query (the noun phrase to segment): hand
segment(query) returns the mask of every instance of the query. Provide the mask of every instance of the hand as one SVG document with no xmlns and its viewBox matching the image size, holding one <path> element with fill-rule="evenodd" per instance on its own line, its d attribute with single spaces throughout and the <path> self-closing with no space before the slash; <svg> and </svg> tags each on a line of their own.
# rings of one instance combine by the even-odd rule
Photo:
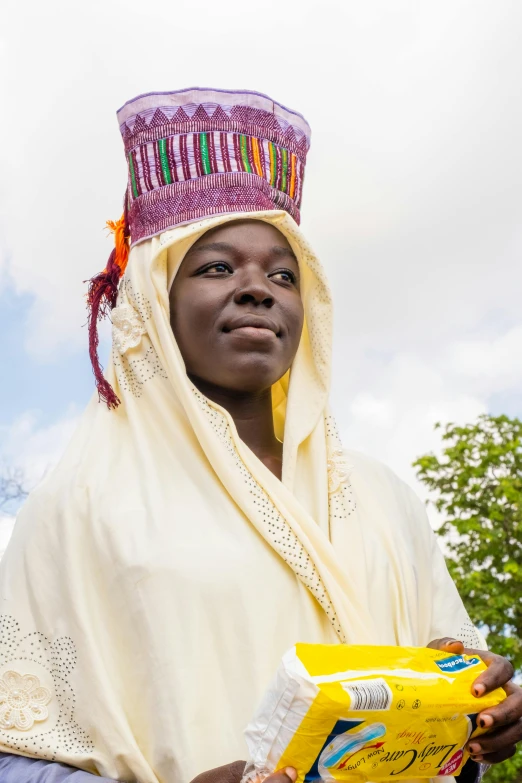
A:
<svg viewBox="0 0 522 783">
<path fill-rule="evenodd" d="M 472 684 L 472 694 L 478 698 L 497 688 L 503 688 L 507 695 L 503 702 L 478 714 L 478 725 L 482 728 L 493 729 L 489 734 L 471 740 L 468 749 L 474 761 L 492 764 L 499 763 L 513 756 L 516 751 L 516 744 L 522 740 L 522 689 L 512 681 L 514 669 L 507 659 L 487 651 L 465 648 L 462 642 L 449 638 L 443 638 L 431 642 L 426 646 L 456 655 L 465 654 L 479 656 L 488 668 Z"/>
<path fill-rule="evenodd" d="M 202 773 L 193 779 L 192 783 L 240 783 L 247 762 L 242 761 L 237 761 L 230 764 Z M 274 773 L 265 778 L 261 783 L 295 783 L 297 776 L 296 770 L 288 766 L 286 769 Z"/>
</svg>

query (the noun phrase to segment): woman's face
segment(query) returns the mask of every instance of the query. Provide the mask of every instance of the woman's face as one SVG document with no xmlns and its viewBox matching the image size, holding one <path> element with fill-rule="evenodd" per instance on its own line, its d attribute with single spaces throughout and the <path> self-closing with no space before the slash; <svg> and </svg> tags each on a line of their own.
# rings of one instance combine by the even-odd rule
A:
<svg viewBox="0 0 522 783">
<path fill-rule="evenodd" d="M 267 389 L 281 377 L 291 365 L 299 344 L 304 317 L 297 260 L 286 238 L 270 224 L 255 220 L 231 222 L 207 232 L 193 245 L 185 257 L 176 276 L 170 293 L 171 325 L 189 376 L 228 390 L 242 392 L 255 392 Z"/>
</svg>

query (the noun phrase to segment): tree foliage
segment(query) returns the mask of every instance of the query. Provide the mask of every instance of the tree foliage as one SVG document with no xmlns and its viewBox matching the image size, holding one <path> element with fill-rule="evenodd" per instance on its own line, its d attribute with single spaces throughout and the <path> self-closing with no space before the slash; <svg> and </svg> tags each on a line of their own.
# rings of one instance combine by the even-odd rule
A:
<svg viewBox="0 0 522 783">
<path fill-rule="evenodd" d="M 434 504 L 444 519 L 437 533 L 443 537 L 448 554 L 448 566 L 473 621 L 486 629 L 490 647 L 511 660 L 517 670 L 522 671 L 522 421 L 506 417 L 482 415 L 475 424 L 465 426 L 447 425 L 442 430 L 443 454 L 441 458 L 431 454 L 421 457 L 414 463 L 419 477 L 435 495 Z"/>
<path fill-rule="evenodd" d="M 490 649 L 509 658 L 518 672 L 522 673 L 522 422 L 515 417 L 482 415 L 474 424 L 459 426 L 454 424 L 436 425 L 442 432 L 442 457 L 427 453 L 414 462 L 419 479 L 432 491 L 433 503 L 444 520 L 437 532 L 444 538 L 448 567 L 473 621 L 485 631 Z M 522 752 L 520 748 L 513 759 L 491 768 L 486 777 L 490 783 L 522 783 Z"/>
</svg>

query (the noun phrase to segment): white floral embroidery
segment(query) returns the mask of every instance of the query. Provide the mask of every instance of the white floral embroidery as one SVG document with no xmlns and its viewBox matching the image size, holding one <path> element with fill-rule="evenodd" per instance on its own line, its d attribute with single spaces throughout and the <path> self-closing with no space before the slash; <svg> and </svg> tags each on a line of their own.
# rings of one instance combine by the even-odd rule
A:
<svg viewBox="0 0 522 783">
<path fill-rule="evenodd" d="M 342 484 L 346 483 L 348 479 L 349 467 L 342 449 L 334 449 L 331 453 L 327 462 L 329 493 L 332 494 L 338 491 Z"/>
<path fill-rule="evenodd" d="M 123 355 L 130 348 L 134 348 L 140 343 L 142 335 L 146 333 L 145 325 L 134 308 L 127 304 L 122 304 L 112 310 L 111 315 L 112 325 L 113 341 L 118 350 Z"/>
<path fill-rule="evenodd" d="M 41 686 L 39 678 L 34 675 L 27 674 L 23 676 L 13 671 L 7 671 L 0 679 L 0 727 L 4 729 L 16 729 L 24 731 L 32 729 L 34 723 L 46 720 L 48 716 L 48 710 L 46 706 L 51 700 L 51 694 L 49 690 Z"/>
</svg>

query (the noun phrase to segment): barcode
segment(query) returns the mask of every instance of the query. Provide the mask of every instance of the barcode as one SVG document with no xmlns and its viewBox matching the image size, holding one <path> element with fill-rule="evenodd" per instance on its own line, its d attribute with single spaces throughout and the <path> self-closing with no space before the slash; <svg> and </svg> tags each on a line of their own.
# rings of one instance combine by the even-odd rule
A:
<svg viewBox="0 0 522 783">
<path fill-rule="evenodd" d="M 382 677 L 370 680 L 352 681 L 341 683 L 343 688 L 350 696 L 350 711 L 370 711 L 389 710 L 392 702 L 392 692 Z"/>
</svg>

